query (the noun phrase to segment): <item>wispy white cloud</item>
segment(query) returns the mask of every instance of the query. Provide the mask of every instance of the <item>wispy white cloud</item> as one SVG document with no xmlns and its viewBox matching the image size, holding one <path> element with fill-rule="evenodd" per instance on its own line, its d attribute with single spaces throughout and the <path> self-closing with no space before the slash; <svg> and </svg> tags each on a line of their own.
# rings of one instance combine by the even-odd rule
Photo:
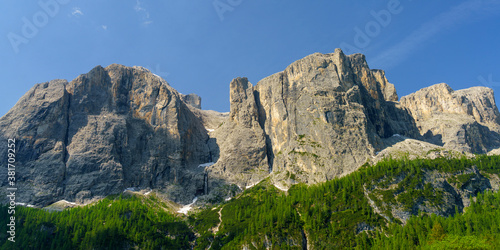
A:
<svg viewBox="0 0 500 250">
<path fill-rule="evenodd" d="M 101 27 L 103 30 L 107 30 L 108 29 L 107 25 L 101 25 Z"/>
<path fill-rule="evenodd" d="M 416 30 L 406 37 L 400 42 L 392 47 L 380 53 L 371 63 L 373 65 L 383 66 L 385 68 L 393 67 L 406 59 L 423 45 L 426 41 L 446 29 L 453 28 L 460 24 L 471 20 L 475 18 L 487 16 L 487 14 L 497 14 L 500 9 L 500 0 L 468 0 L 439 15 L 431 20 L 423 24 Z"/>
<path fill-rule="evenodd" d="M 143 20 L 142 24 L 147 26 L 148 25 L 154 22 L 150 19 L 150 14 L 148 10 L 144 7 L 143 6 L 142 2 L 140 0 L 136 0 L 136 5 L 134 6 L 134 10 L 137 12 L 142 14 L 142 18 Z"/>
<path fill-rule="evenodd" d="M 142 7 L 142 2 L 141 4 L 140 0 L 136 0 L 136 5 L 134 7 L 135 11 L 139 12 L 144 11 L 146 11 L 146 9 Z"/>
<path fill-rule="evenodd" d="M 77 17 L 83 16 L 84 14 L 79 7 L 74 7 L 72 10 L 71 15 Z"/>
</svg>

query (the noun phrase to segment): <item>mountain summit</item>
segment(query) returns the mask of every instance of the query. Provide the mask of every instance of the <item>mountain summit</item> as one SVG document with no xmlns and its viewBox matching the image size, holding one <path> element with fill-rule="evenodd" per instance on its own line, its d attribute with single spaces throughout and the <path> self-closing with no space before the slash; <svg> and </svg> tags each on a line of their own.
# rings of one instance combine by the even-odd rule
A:
<svg viewBox="0 0 500 250">
<path fill-rule="evenodd" d="M 186 204 L 196 196 L 228 196 L 228 184 L 235 184 L 241 188 L 254 185 L 268 176 L 277 187 L 286 188 L 296 183 L 318 183 L 351 173 L 385 149 L 417 140 L 431 147 L 470 153 L 487 153 L 500 147 L 500 116 L 491 89 L 480 87 L 454 91 L 447 84 L 438 84 L 401 98 L 399 102 L 395 87 L 386 78 L 383 70 L 370 70 L 362 54 L 346 55 L 338 48 L 331 54 L 314 54 L 294 62 L 283 71 L 268 77 L 253 85 L 245 78 L 236 78 L 230 84 L 230 98 L 231 110 L 229 114 L 201 110 L 201 100 L 197 95 L 181 95 L 164 80 L 143 67 L 128 67 L 114 64 L 104 68 L 99 66 L 71 81 L 56 80 L 36 85 L 24 95 L 10 111 L 0 119 L 0 136 L 2 140 L 16 138 L 18 201 L 42 207 L 63 199 L 83 203 L 131 188 L 160 190 L 167 198 Z M 1 172 L 2 187 L 7 185 L 7 172 Z M 0 154 L 7 155 L 7 144 L 1 144 Z M 6 165 L 6 157 L 0 161 Z"/>
</svg>

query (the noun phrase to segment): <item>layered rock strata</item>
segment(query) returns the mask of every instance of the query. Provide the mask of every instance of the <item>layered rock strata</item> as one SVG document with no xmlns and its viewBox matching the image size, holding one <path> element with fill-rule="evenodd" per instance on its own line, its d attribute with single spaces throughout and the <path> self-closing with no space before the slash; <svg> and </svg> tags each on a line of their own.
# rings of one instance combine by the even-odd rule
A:
<svg viewBox="0 0 500 250">
<path fill-rule="evenodd" d="M 441 83 L 422 89 L 417 92 L 401 98 L 401 105 L 405 107 L 410 113 L 414 119 L 421 134 L 425 140 L 434 144 L 459 151 L 474 153 L 486 153 L 489 151 L 500 147 L 500 114 L 496 105 L 493 90 L 485 87 L 474 87 L 467 89 L 455 91 L 445 83 Z"/>
<path fill-rule="evenodd" d="M 201 121 L 194 115 L 183 101 L 181 95 L 163 80 L 142 67 L 126 67 L 114 64 L 104 68 L 99 66 L 70 82 L 63 80 L 57 80 L 36 85 L 22 97 L 12 110 L 0 119 L 0 132 L 2 139 L 15 138 L 17 142 L 17 156 L 16 183 L 18 187 L 17 199 L 26 203 L 43 206 L 62 199 L 83 202 L 96 196 L 104 196 L 114 193 L 119 193 L 130 187 L 165 188 L 178 185 L 194 194 L 198 187 L 193 184 L 193 177 L 199 164 L 212 161 L 209 147 L 207 143 L 209 138 Z M 7 178 L 2 171 L 0 178 L 4 187 Z M 199 188 L 203 189 L 203 173 L 201 173 Z M 0 152 L 7 152 L 3 143 L 0 147 Z M 183 200 L 184 194 L 179 197 L 172 197 Z"/>
<path fill-rule="evenodd" d="M 236 180 L 240 186 L 248 186 L 254 184 L 256 180 L 266 176 L 267 169 L 276 181 L 316 183 L 349 173 L 367 161 L 378 151 L 386 147 L 383 139 L 399 134 L 418 138 L 418 131 L 411 116 L 396 102 L 397 96 L 393 85 L 388 82 L 382 70 L 370 70 L 363 55 L 357 54 L 346 56 L 340 49 L 331 54 L 314 54 L 293 63 L 283 71 L 261 80 L 253 87 L 244 77 L 233 80 L 230 90 L 231 102 L 230 120 L 214 135 L 218 141 L 225 139 L 224 145 L 220 145 L 221 159 L 210 169 L 224 178 L 233 178 L 236 172 L 241 175 Z M 254 160 L 242 162 L 246 157 Z"/>
<path fill-rule="evenodd" d="M 57 80 L 35 85 L 0 121 L 0 139 L 5 141 L 10 138 L 16 138 L 16 182 L 18 186 L 17 199 L 21 202 L 38 206 L 45 206 L 60 200 L 82 203 L 127 189 L 155 189 L 164 197 L 182 203 L 190 203 L 196 195 L 202 200 L 219 201 L 238 187 L 225 184 L 237 184 L 241 189 L 252 186 L 268 176 L 278 187 L 285 188 L 295 183 L 317 183 L 350 173 L 365 163 L 379 161 L 382 157 L 411 151 L 411 157 L 449 155 L 454 151 L 470 153 L 496 153 L 500 147 L 500 115 L 491 89 L 479 87 L 455 91 L 445 84 L 438 84 L 401 98 L 400 103 L 394 86 L 386 79 L 384 71 L 369 68 L 362 54 L 345 55 L 338 48 L 334 53 L 310 55 L 293 63 L 283 71 L 263 79 L 253 86 L 246 78 L 236 78 L 230 84 L 230 113 L 201 110 L 201 98 L 195 94 L 181 95 L 162 78 L 141 67 L 127 67 L 114 64 L 104 68 L 99 66 L 70 82 Z M 7 170 L 0 173 L 0 186 L 7 186 Z M 7 155 L 7 143 L 0 144 L 0 155 Z M 7 158 L 2 157 L 0 163 L 6 166 Z"/>
</svg>

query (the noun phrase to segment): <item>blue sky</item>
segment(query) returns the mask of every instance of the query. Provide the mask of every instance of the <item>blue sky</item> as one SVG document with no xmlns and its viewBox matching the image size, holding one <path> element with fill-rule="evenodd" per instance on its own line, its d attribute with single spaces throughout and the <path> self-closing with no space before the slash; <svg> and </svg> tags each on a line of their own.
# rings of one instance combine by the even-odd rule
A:
<svg viewBox="0 0 500 250">
<path fill-rule="evenodd" d="M 385 69 L 388 80 L 396 85 L 400 97 L 432 84 L 445 82 L 455 89 L 477 86 L 488 86 L 496 90 L 498 103 L 500 92 L 500 0 L 424 1 L 413 0 L 345 1 L 320 0 L 314 1 L 282 0 L 166 0 L 162 1 L 144 0 L 41 0 L 37 1 L 1 1 L 0 8 L 5 11 L 0 17 L 0 115 L 4 115 L 33 84 L 56 79 L 72 79 L 98 65 L 106 66 L 113 63 L 144 66 L 166 79 L 168 83 L 182 93 L 198 93 L 202 98 L 202 108 L 229 112 L 229 83 L 234 77 L 245 76 L 254 84 L 265 77 L 282 70 L 292 62 L 315 52 L 329 53 L 339 46 L 347 53 L 364 52 L 371 68 Z"/>
</svg>

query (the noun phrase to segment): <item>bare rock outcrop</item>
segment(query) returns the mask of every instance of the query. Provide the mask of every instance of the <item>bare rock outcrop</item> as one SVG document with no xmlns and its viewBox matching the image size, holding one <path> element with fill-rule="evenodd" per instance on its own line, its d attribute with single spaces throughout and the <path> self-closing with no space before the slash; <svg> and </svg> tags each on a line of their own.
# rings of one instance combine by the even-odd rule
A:
<svg viewBox="0 0 500 250">
<path fill-rule="evenodd" d="M 95 197 L 118 193 L 129 187 L 165 188 L 169 186 L 180 186 L 185 194 L 173 194 L 172 199 L 182 201 L 195 194 L 197 190 L 203 187 L 203 172 L 201 172 L 201 183 L 194 182 L 199 164 L 212 161 L 210 148 L 207 143 L 209 138 L 201 121 L 189 109 L 178 92 L 171 87 L 161 78 L 141 67 L 128 67 L 114 64 L 104 68 L 99 66 L 69 82 L 58 80 L 36 85 L 0 120 L 0 133 L 3 138 L 15 138 L 17 142 L 17 167 L 16 171 L 18 190 L 17 199 L 25 203 L 42 206 L 64 199 L 82 203 Z M 3 171 L 0 178 L 4 187 L 7 179 Z M 2 143 L 0 150 L 5 156 L 6 148 Z M 7 160 L 1 158 L 2 165 Z"/>
<path fill-rule="evenodd" d="M 141 67 L 130 67 L 114 64 L 104 68 L 99 66 L 69 82 L 65 80 L 56 80 L 36 85 L 22 97 L 12 110 L 0 119 L 0 139 L 5 141 L 10 138 L 16 139 L 16 176 L 19 190 L 16 196 L 20 202 L 41 206 L 47 205 L 63 199 L 81 204 L 107 195 L 119 193 L 128 188 L 156 189 L 162 196 L 181 203 L 189 203 L 196 196 L 208 195 L 199 200 L 216 200 L 238 187 L 225 184 L 236 184 L 241 188 L 251 186 L 268 177 L 279 187 L 286 188 L 295 183 L 317 183 L 350 173 L 368 161 L 375 162 L 383 157 L 410 151 L 412 157 L 437 157 L 457 152 L 482 153 L 496 153 L 500 147 L 500 116 L 491 89 L 479 87 L 455 91 L 445 84 L 435 85 L 402 98 L 400 103 L 394 86 L 386 79 L 384 71 L 370 69 L 362 54 L 346 55 L 339 49 L 330 54 L 316 53 L 294 62 L 284 70 L 261 80 L 254 86 L 245 78 L 236 78 L 230 84 L 230 113 L 201 110 L 201 98 L 195 94 L 181 95 L 162 78 Z M 7 170 L 0 173 L 0 186 L 7 186 Z M 0 144 L 0 155 L 7 155 L 7 144 Z M 6 157 L 0 159 L 0 164 L 6 165 Z"/>
<path fill-rule="evenodd" d="M 331 54 L 314 54 L 293 63 L 283 71 L 261 80 L 254 86 L 250 85 L 246 79 L 238 78 L 231 83 L 231 108 L 230 119 L 220 133 L 224 135 L 226 145 L 221 146 L 221 158 L 212 168 L 222 175 L 229 176 L 241 173 L 241 160 L 249 157 L 248 151 L 258 153 L 258 161 L 245 165 L 247 174 L 250 171 L 261 173 L 267 168 L 261 165 L 267 162 L 267 167 L 276 181 L 317 183 L 351 172 L 371 158 L 375 152 L 386 147 L 382 139 L 397 134 L 418 137 L 418 131 L 407 112 L 396 103 L 397 95 L 392 84 L 388 83 L 382 70 L 369 70 L 363 55 L 357 54 L 346 56 L 340 49 Z M 239 181 L 238 185 L 246 185 L 258 176 L 254 174 Z M 236 144 L 232 144 L 229 135 L 239 137 Z M 230 153 L 224 153 L 226 148 L 235 149 Z"/>
<path fill-rule="evenodd" d="M 478 194 L 489 190 L 494 192 L 498 192 L 498 176 L 494 174 L 489 174 L 481 171 L 475 166 L 462 170 L 453 172 L 423 169 L 421 175 L 411 175 L 419 184 L 414 188 L 400 188 L 408 177 L 409 173 L 402 173 L 398 176 L 394 178 L 388 179 L 383 178 L 365 187 L 365 194 L 376 212 L 389 219 L 388 214 L 393 214 L 391 215 L 404 223 L 412 216 L 415 216 L 421 213 L 435 214 L 443 217 L 453 216 L 457 211 L 462 213 L 466 207 L 470 207 L 471 197 L 475 198 Z M 404 196 L 409 192 L 426 192 L 425 188 L 437 196 L 427 195 L 418 195 L 410 201 L 405 200 Z M 385 199 L 383 193 L 392 193 L 394 198 Z"/>
<path fill-rule="evenodd" d="M 228 120 L 211 134 L 214 138 L 220 150 L 220 155 L 216 155 L 214 158 L 218 159 L 215 164 L 207 169 L 211 176 L 216 176 L 243 187 L 250 186 L 260 181 L 269 174 L 269 161 L 266 143 L 266 136 L 258 120 L 258 109 L 252 86 L 247 78 L 235 78 L 230 85 L 230 96 L 231 110 Z"/>
<path fill-rule="evenodd" d="M 190 105 L 193 107 L 198 108 L 196 109 L 201 109 L 201 97 L 193 93 L 187 95 L 181 94 L 180 93 L 181 98 L 185 103 Z"/>
<path fill-rule="evenodd" d="M 445 82 L 422 89 L 417 92 L 401 98 L 401 105 L 405 107 L 411 114 L 415 121 L 423 138 L 434 144 L 460 151 L 476 153 L 486 153 L 491 150 L 500 147 L 500 115 L 494 99 L 493 90 L 485 87 L 474 87 L 462 90 L 454 91 Z"/>
</svg>

